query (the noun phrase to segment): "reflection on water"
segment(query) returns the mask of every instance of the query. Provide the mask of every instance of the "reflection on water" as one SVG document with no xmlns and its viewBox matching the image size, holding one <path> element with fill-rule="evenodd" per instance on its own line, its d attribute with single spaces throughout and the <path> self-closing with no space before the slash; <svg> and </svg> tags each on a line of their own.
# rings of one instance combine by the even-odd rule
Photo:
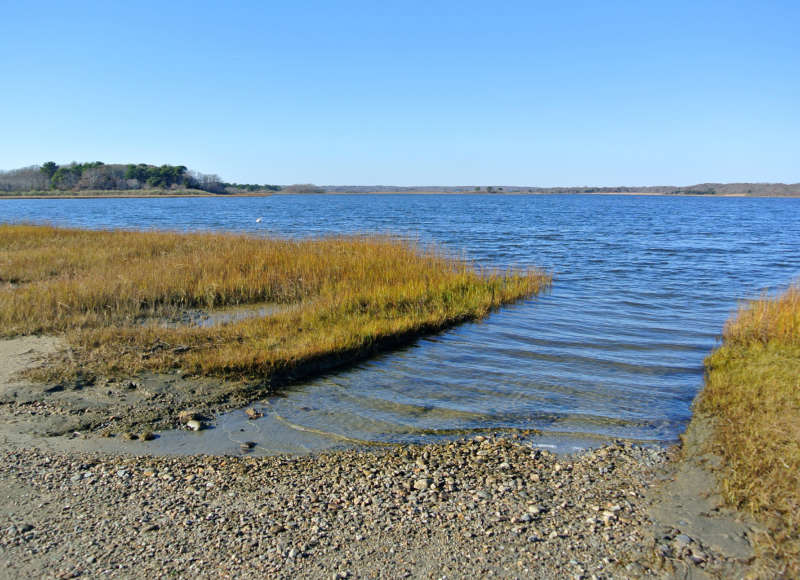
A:
<svg viewBox="0 0 800 580">
<path fill-rule="evenodd" d="M 704 358 L 715 345 L 724 322 L 740 299 L 757 296 L 762 289 L 776 289 L 800 275 L 800 199 L 694 198 L 612 196 L 309 196 L 250 198 L 55 200 L 0 200 L 0 218 L 94 227 L 229 230 L 290 237 L 362 232 L 389 233 L 439 245 L 488 266 L 541 266 L 556 273 L 550 294 L 506 308 L 477 323 L 466 324 L 345 370 L 296 386 L 283 395 L 263 402 L 265 418 L 249 422 L 241 411 L 219 417 L 214 429 L 201 433 L 168 432 L 152 443 L 154 450 L 180 452 L 238 452 L 241 441 L 256 441 L 255 453 L 280 451 L 303 452 L 351 444 L 352 439 L 376 443 L 430 440 L 483 429 L 537 429 L 546 435 L 535 440 L 568 448 L 617 437 L 660 443 L 674 442 L 690 415 L 690 403 L 702 385 Z"/>
</svg>

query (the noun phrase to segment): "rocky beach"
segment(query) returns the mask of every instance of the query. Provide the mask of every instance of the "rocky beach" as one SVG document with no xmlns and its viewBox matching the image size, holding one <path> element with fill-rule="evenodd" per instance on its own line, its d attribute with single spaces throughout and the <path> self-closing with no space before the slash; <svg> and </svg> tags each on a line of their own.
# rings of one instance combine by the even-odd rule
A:
<svg viewBox="0 0 800 580">
<path fill-rule="evenodd" d="M 717 512 L 682 516 L 680 495 L 674 492 L 676 467 L 665 450 L 616 443 L 573 457 L 559 456 L 510 438 L 480 436 L 444 444 L 344 451 L 301 457 L 196 456 L 161 457 L 14 449 L 3 451 L 0 485 L 0 574 L 6 578 L 157 577 L 465 578 L 470 577 L 543 578 L 734 577 L 742 572 L 748 554 L 723 553 L 710 534 L 707 540 L 682 530 L 705 518 L 718 530 L 742 533 Z M 653 517 L 652 507 L 659 502 L 666 513 L 689 519 L 670 525 Z"/>
</svg>

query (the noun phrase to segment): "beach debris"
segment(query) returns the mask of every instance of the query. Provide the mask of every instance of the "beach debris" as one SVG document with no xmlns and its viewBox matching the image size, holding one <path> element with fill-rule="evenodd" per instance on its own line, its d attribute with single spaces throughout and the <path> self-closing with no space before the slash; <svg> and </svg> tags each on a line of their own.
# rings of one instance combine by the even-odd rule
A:
<svg viewBox="0 0 800 580">
<path fill-rule="evenodd" d="M 195 411 L 187 410 L 180 412 L 178 416 L 180 423 L 186 424 L 190 421 L 195 420 L 199 421 L 204 418 L 201 414 Z"/>
<path fill-rule="evenodd" d="M 247 415 L 248 419 L 253 420 L 263 417 L 263 413 L 251 407 L 245 410 L 245 414 Z"/>
</svg>

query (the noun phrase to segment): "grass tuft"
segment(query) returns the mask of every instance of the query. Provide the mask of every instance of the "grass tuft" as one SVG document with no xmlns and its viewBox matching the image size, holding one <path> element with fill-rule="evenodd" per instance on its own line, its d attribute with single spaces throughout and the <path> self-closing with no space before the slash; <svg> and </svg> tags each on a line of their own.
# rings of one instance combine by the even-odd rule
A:
<svg viewBox="0 0 800 580">
<path fill-rule="evenodd" d="M 448 257 L 434 248 L 424 248 L 389 237 L 350 236 L 308 240 L 264 239 L 232 234 L 97 231 L 26 225 L 1 225 L 0 230 L 0 336 L 40 333 L 65 333 L 75 353 L 74 364 L 83 369 L 110 374 L 129 374 L 145 370 L 160 371 L 177 368 L 201 375 L 267 379 L 325 369 L 463 321 L 479 319 L 497 307 L 538 293 L 549 287 L 551 276 L 539 270 L 478 272 L 471 264 Z M 205 309 L 265 303 L 288 305 L 270 315 L 217 326 L 177 325 L 166 327 L 146 321 L 179 319 L 187 309 Z"/>
<path fill-rule="evenodd" d="M 800 286 L 794 285 L 781 296 L 753 301 L 742 306 L 736 316 L 727 323 L 723 335 L 723 345 L 705 360 L 708 371 L 706 385 L 698 400 L 697 412 L 713 416 L 715 425 L 714 442 L 726 461 L 721 485 L 724 496 L 731 505 L 751 512 L 766 525 L 769 534 L 758 543 L 759 558 L 768 576 L 800 577 Z"/>
</svg>

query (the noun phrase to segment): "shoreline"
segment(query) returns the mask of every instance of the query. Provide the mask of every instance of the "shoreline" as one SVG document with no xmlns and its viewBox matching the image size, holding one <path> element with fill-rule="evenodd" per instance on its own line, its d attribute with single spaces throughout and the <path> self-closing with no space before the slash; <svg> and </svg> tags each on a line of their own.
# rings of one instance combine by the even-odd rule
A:
<svg viewBox="0 0 800 580">
<path fill-rule="evenodd" d="M 124 577 L 165 574 L 343 578 L 412 576 L 561 578 L 565 576 L 659 578 L 687 575 L 741 576 L 751 558 L 750 539 L 755 529 L 739 523 L 709 491 L 716 484 L 706 465 L 714 460 L 698 453 L 709 433 L 695 428 L 684 441 L 683 451 L 616 442 L 574 455 L 555 455 L 511 434 L 494 435 L 421 445 L 393 445 L 314 452 L 304 456 L 283 454 L 254 457 L 244 447 L 235 455 L 167 455 L 135 454 L 118 439 L 100 439 L 96 434 L 47 437 L 13 432 L 26 424 L 25 415 L 51 417 L 58 412 L 35 394 L 16 417 L 7 397 L 0 405 L 3 468 L 0 472 L 0 561 L 6 578 L 111 574 Z M 1 392 L 21 388 L 10 375 L 58 348 L 58 344 L 42 337 L 26 337 L 15 351 L 15 365 L 2 365 Z M 73 532 L 77 523 L 91 536 Z"/>
<path fill-rule="evenodd" d="M 512 438 L 478 437 L 446 443 L 325 452 L 307 456 L 137 456 L 14 448 L 2 451 L 3 470 L 0 479 L 0 557 L 6 577 L 100 575 L 135 577 L 169 574 L 202 576 L 382 578 L 409 577 L 571 577 L 624 578 L 719 577 L 743 576 L 752 555 L 747 535 L 754 533 L 702 497 L 709 481 L 684 468 L 673 452 L 618 443 L 573 456 L 559 456 L 527 446 Z"/>
<path fill-rule="evenodd" d="M 360 195 L 366 196 L 373 195 L 381 196 L 386 195 L 407 195 L 414 196 L 418 195 L 473 196 L 567 196 L 580 195 L 603 196 L 658 197 L 687 198 L 749 198 L 796 199 L 800 198 L 800 193 L 792 194 L 754 194 L 742 193 L 708 194 L 661 193 L 645 192 L 590 192 L 562 193 L 544 193 L 513 191 L 497 193 L 461 191 L 456 192 L 418 190 L 393 192 L 381 191 L 368 191 L 309 193 L 274 192 L 264 193 L 209 194 L 182 194 L 178 193 L 160 194 L 134 194 L 122 193 L 118 194 L 108 193 L 79 195 L 0 195 L 0 200 L 41 199 L 138 199 L 180 198 L 232 198 L 315 195 L 319 196 Z"/>
<path fill-rule="evenodd" d="M 725 577 L 763 574 L 760 552 L 771 533 L 730 508 L 719 493 L 724 462 L 714 451 L 714 416 L 694 412 L 678 449 L 649 448 L 622 441 L 567 457 L 540 450 L 531 440 L 493 435 L 425 445 L 390 445 L 367 449 L 358 446 L 303 455 L 254 456 L 246 439 L 234 453 L 177 456 L 149 454 L 144 443 L 139 456 L 119 440 L 99 440 L 98 435 L 131 418 L 139 429 L 147 427 L 148 413 L 187 409 L 181 391 L 208 398 L 202 380 L 176 372 L 159 376 L 135 375 L 135 380 L 85 381 L 79 373 L 72 382 L 37 384 L 16 381 L 18 374 L 54 356 L 70 357 L 57 337 L 25 336 L 0 342 L 0 429 L 4 466 L 0 474 L 0 556 L 10 577 L 52 575 L 55 566 L 69 563 L 57 576 L 110 573 L 133 575 L 170 573 L 200 575 L 349 576 L 381 576 L 399 569 L 412 576 L 453 575 L 644 577 Z M 60 546 L 57 538 L 70 537 L 77 517 L 92 533 L 93 550 L 87 557 L 80 540 Z M 240 406 L 247 401 L 215 398 L 204 413 Z M 194 414 L 179 420 L 186 427 L 209 419 Z M 207 556 L 214 546 L 225 547 L 220 558 Z M 40 437 L 50 424 L 59 437 Z M 127 506 L 122 517 L 116 513 L 119 505 Z"/>
</svg>

